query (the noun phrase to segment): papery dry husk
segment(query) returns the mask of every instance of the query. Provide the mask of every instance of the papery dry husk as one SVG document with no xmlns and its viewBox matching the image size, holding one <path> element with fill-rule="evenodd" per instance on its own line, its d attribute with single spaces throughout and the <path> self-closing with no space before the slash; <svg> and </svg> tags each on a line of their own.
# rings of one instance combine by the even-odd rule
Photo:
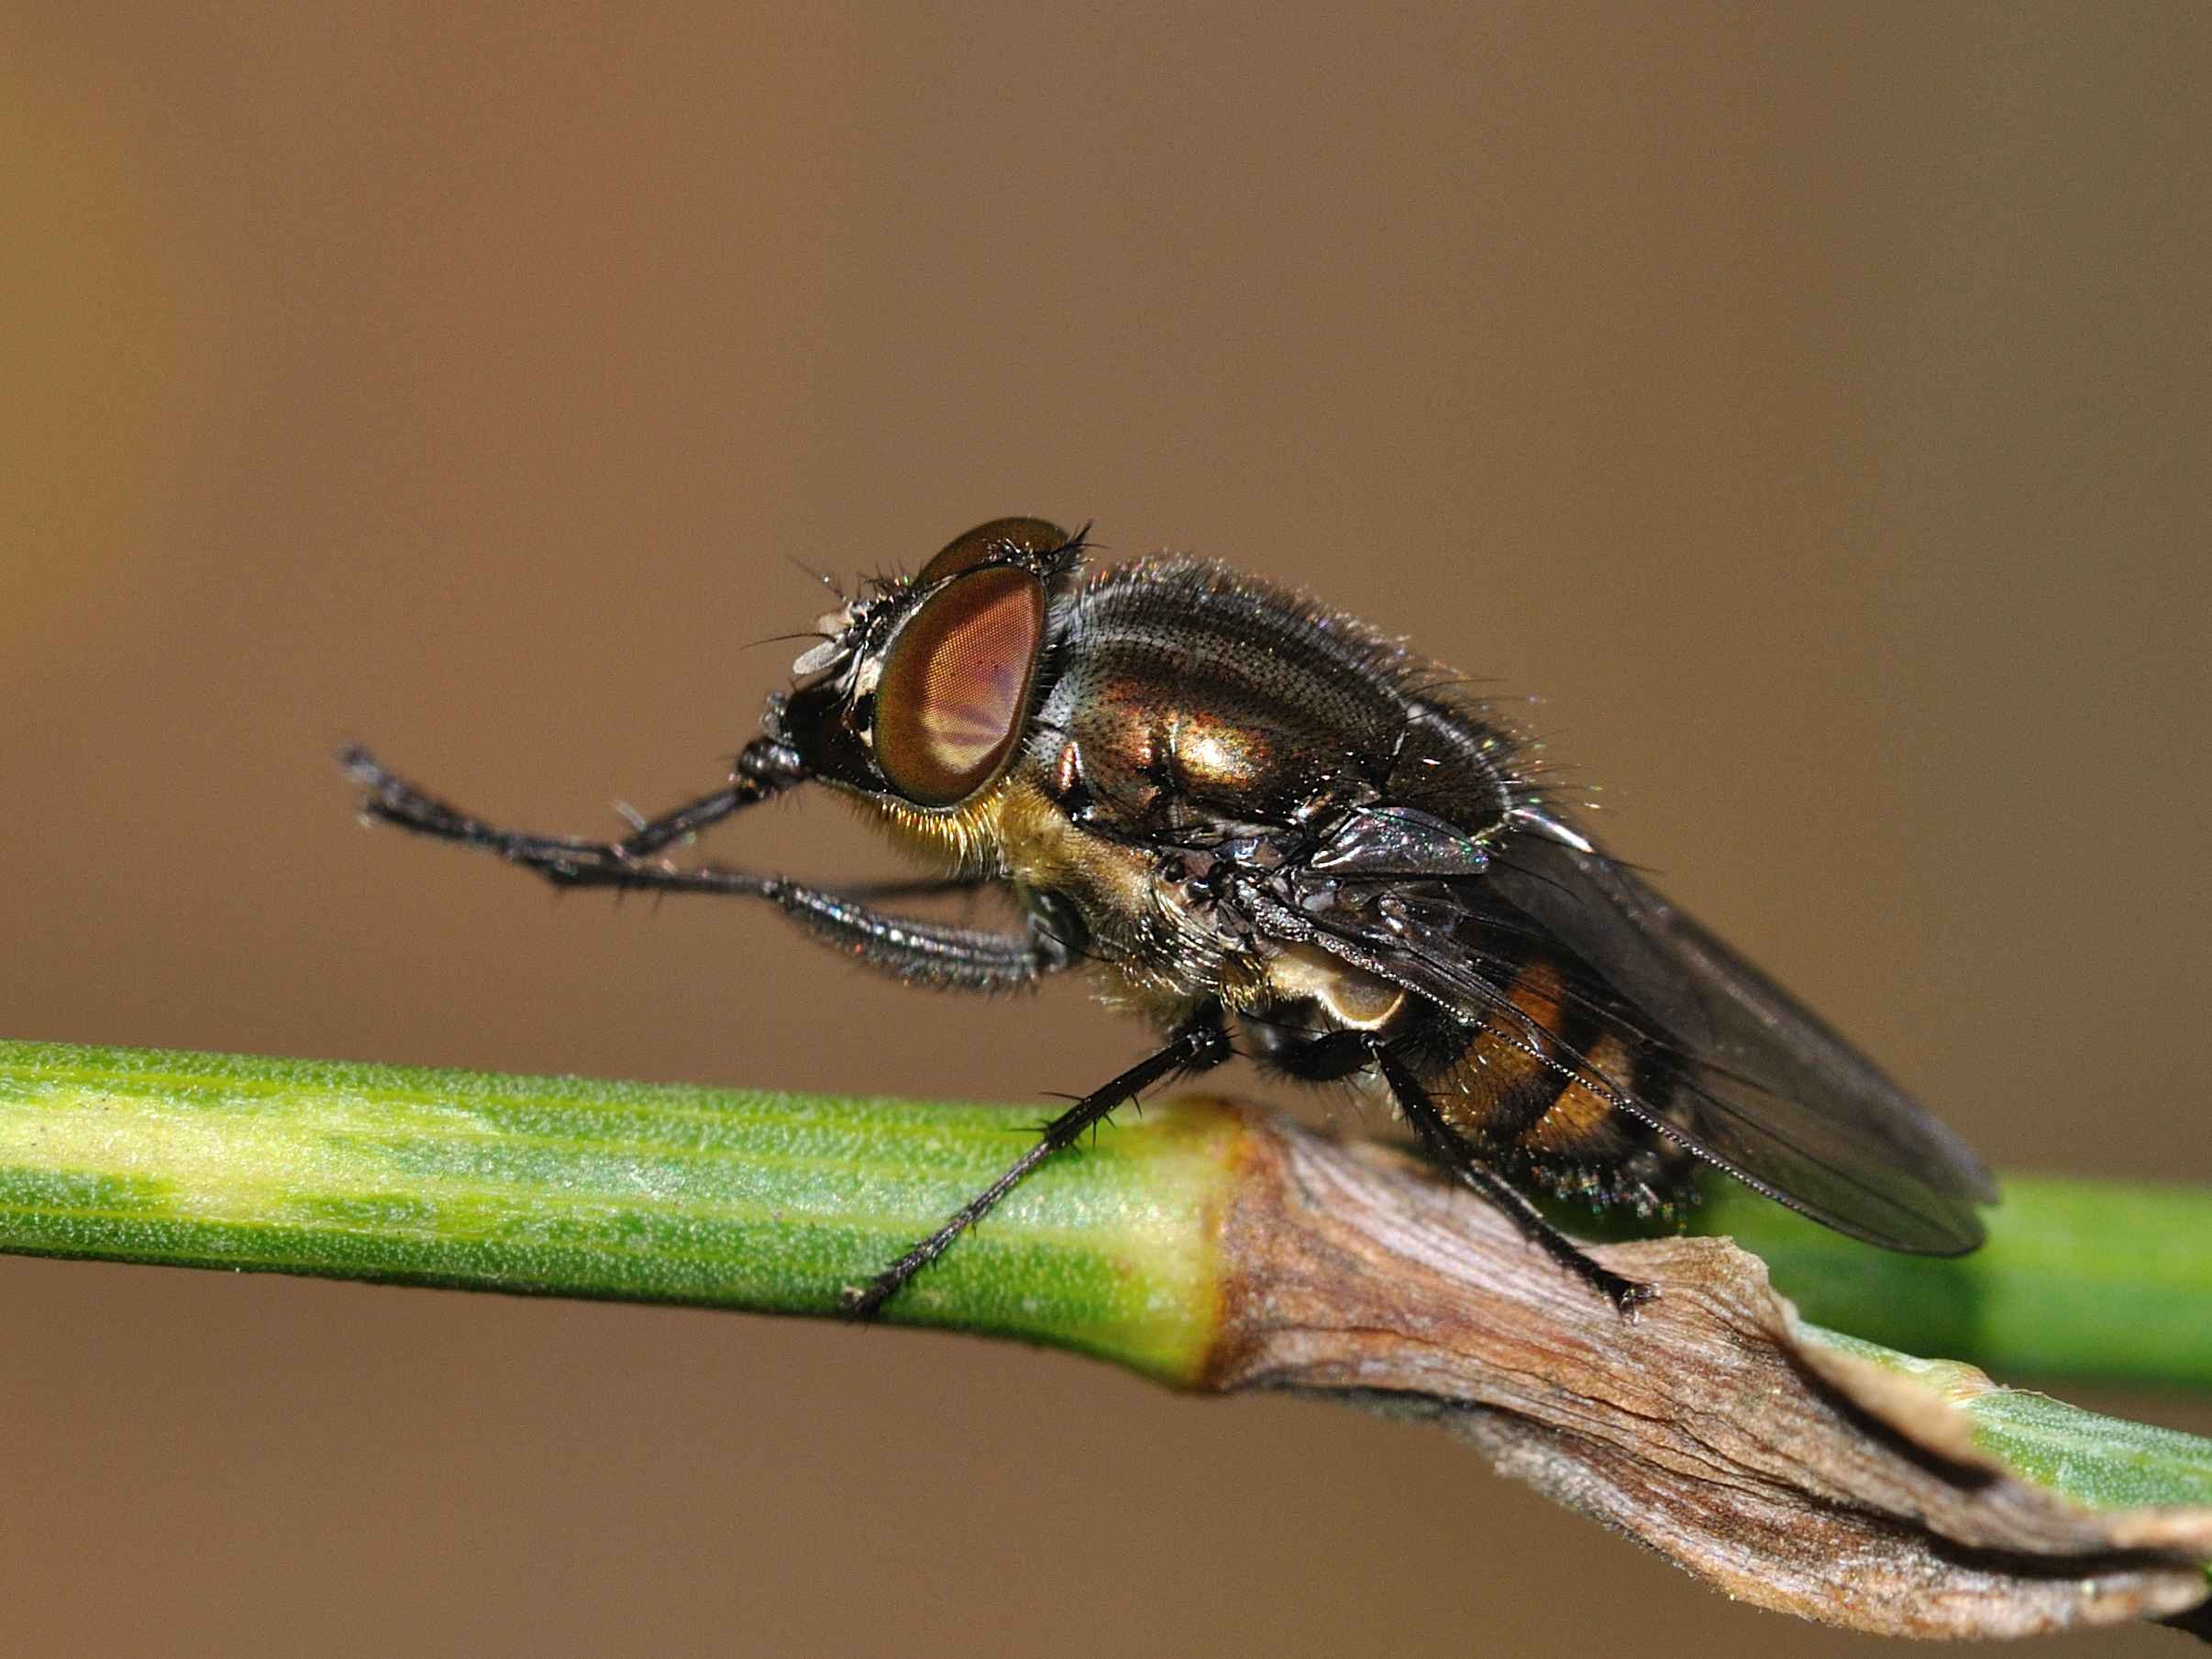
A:
<svg viewBox="0 0 2212 1659">
<path fill-rule="evenodd" d="M 1499 1468 L 1649 1546 L 1734 1598 L 1842 1627 L 1919 1637 L 2009 1636 L 2184 1613 L 2206 1599 L 2212 1510 L 2092 1510 L 2007 1473 L 1974 1445 L 1970 1421 L 1936 1388 L 1806 1337 L 1759 1260 L 1720 1238 L 1680 1238 L 1613 1245 L 1593 1254 L 1664 1293 L 1633 1324 L 1529 1247 L 1507 1220 L 1473 1196 L 1417 1174 L 1388 1150 L 1341 1143 L 1255 1114 L 1248 1169 L 1222 1228 L 1228 1291 L 1210 1387 L 1320 1389 L 1438 1421 L 1482 1448 Z"/>
</svg>

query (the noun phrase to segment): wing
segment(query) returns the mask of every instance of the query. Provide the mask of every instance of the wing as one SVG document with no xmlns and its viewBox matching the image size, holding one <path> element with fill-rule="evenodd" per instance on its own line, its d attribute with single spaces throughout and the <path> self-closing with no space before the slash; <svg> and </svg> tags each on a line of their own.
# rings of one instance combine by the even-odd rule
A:
<svg viewBox="0 0 2212 1659">
<path fill-rule="evenodd" d="M 1997 1197 L 1989 1174 L 1966 1145 L 1833 1031 L 1740 955 L 1603 853 L 1531 830 L 1498 847 L 1487 871 L 1469 879 L 1392 887 L 1387 902 L 1329 908 L 1312 917 L 1322 944 L 1442 1004 L 1496 1026 L 1529 1019 L 1505 999 L 1513 962 L 1532 937 L 1578 960 L 1601 989 L 1584 999 L 1606 1028 L 1653 1057 L 1675 1081 L 1665 1100 L 1644 1100 L 1630 1080 L 1590 1065 L 1587 1055 L 1561 1044 L 1561 1056 L 1594 1091 L 1770 1197 L 1849 1235 L 1903 1252 L 1952 1255 L 1975 1248 L 1985 1236 L 1974 1206 Z"/>
</svg>

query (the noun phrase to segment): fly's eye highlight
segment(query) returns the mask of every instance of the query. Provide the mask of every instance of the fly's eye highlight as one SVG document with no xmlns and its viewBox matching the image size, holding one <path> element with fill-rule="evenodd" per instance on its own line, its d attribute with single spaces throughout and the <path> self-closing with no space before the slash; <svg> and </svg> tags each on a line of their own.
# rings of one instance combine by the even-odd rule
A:
<svg viewBox="0 0 2212 1659">
<path fill-rule="evenodd" d="M 1059 525 L 1036 518 L 1011 517 L 986 522 L 950 542 L 926 564 L 916 579 L 917 585 L 925 586 L 984 563 L 1003 559 L 1008 548 L 1033 554 L 1049 553 L 1067 547 L 1071 537 Z"/>
<path fill-rule="evenodd" d="M 876 692 L 875 758 L 891 788 L 918 806 L 948 807 L 967 799 L 997 776 L 1018 738 L 1045 633 L 1045 602 L 1043 584 L 1025 570 L 998 565 L 959 577 L 928 597 L 891 640 Z M 949 555 L 985 532 L 979 529 L 946 550 L 924 573 L 924 581 Z"/>
</svg>

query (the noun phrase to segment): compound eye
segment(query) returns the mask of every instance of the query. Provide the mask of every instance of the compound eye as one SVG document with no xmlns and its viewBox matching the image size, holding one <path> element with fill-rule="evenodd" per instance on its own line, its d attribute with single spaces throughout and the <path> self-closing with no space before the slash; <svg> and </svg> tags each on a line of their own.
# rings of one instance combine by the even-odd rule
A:
<svg viewBox="0 0 2212 1659">
<path fill-rule="evenodd" d="M 1069 536 L 1056 525 L 1036 518 L 1011 517 L 988 522 L 954 539 L 926 564 L 916 579 L 917 585 L 924 586 L 1002 555 L 1009 547 L 1023 552 L 1046 553 L 1067 547 Z"/>
<path fill-rule="evenodd" d="M 891 640 L 876 691 L 874 737 L 876 762 L 895 791 L 917 805 L 946 808 L 968 798 L 999 775 L 1019 735 L 1044 636 L 1046 600 L 1038 579 L 1018 568 L 997 567 L 958 578 L 928 597 Z"/>
</svg>

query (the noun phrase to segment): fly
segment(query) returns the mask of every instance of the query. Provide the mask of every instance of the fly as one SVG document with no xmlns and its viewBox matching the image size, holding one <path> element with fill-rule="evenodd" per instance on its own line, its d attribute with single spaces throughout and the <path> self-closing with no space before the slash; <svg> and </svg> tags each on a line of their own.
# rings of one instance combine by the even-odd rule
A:
<svg viewBox="0 0 2212 1659">
<path fill-rule="evenodd" d="M 1434 668 L 1355 619 L 1214 562 L 1168 557 L 1089 570 L 1083 538 L 1039 519 L 1005 518 L 969 530 L 909 579 L 878 581 L 826 616 L 722 788 L 608 840 L 526 835 L 480 821 L 393 775 L 359 747 L 343 757 L 371 819 L 492 852 L 559 885 L 724 894 L 767 901 L 819 940 L 917 986 L 998 992 L 1079 971 L 1162 1034 L 1156 1051 L 1056 1116 L 1023 1156 L 869 1283 L 845 1292 L 847 1311 L 871 1316 L 1038 1165 L 1147 1089 L 1245 1053 L 1291 1078 L 1345 1082 L 1390 1102 L 1432 1160 L 1501 1210 L 1536 1244 L 1630 1317 L 1656 1292 L 1600 1266 L 1543 1216 L 1529 1189 L 1664 1215 L 1686 1203 L 1701 1162 L 1841 1233 L 1894 1250 L 1946 1256 L 1975 1248 L 1995 1184 L 1971 1149 L 1770 979 L 1598 847 L 1537 779 L 1527 743 Z M 700 830 L 808 781 L 837 791 L 957 886 L 1001 888 L 1023 921 L 1004 933 L 890 914 L 857 896 L 721 866 L 680 866 L 663 855 Z"/>
</svg>

